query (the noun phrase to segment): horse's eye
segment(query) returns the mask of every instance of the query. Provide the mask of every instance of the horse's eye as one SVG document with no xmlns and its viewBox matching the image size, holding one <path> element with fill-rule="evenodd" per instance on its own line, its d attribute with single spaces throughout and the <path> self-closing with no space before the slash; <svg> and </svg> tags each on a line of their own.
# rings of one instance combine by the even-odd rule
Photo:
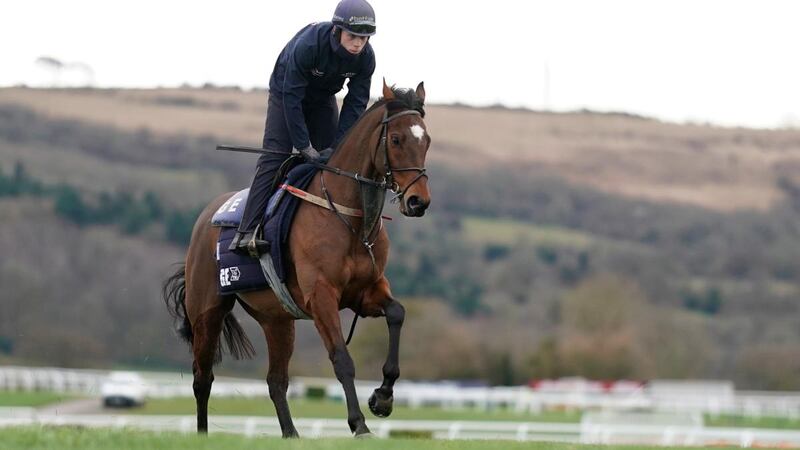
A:
<svg viewBox="0 0 800 450">
<path fill-rule="evenodd" d="M 395 136 L 392 136 L 391 141 L 392 139 L 392 144 L 398 146 L 396 145 L 400 145 L 400 141 L 399 137 Z"/>
</svg>

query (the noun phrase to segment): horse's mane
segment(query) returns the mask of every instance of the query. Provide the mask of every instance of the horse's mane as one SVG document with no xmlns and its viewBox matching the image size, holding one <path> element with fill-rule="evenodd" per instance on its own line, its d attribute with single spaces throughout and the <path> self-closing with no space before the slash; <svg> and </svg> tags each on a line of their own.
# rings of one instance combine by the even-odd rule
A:
<svg viewBox="0 0 800 450">
<path fill-rule="evenodd" d="M 392 85 L 391 89 L 395 98 L 388 101 L 382 97 L 377 100 L 365 113 L 365 114 L 380 106 L 387 105 L 391 113 L 400 110 L 415 110 L 419 112 L 424 119 L 425 114 L 424 107 L 424 101 L 418 97 L 414 89 L 396 88 Z"/>
<path fill-rule="evenodd" d="M 396 88 L 392 85 L 391 90 L 395 98 L 390 100 L 381 97 L 364 112 L 342 138 L 337 145 L 337 149 L 345 142 L 351 133 L 369 113 L 383 106 L 387 106 L 390 115 L 403 110 L 417 110 L 424 119 L 425 115 L 424 106 L 424 101 L 417 96 L 415 89 Z"/>
</svg>

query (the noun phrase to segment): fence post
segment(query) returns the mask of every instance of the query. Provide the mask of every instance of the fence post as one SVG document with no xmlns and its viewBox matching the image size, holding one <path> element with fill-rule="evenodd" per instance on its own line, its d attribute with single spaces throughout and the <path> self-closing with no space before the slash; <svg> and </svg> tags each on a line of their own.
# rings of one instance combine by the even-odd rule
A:
<svg viewBox="0 0 800 450">
<path fill-rule="evenodd" d="M 323 421 L 322 420 L 318 420 L 313 422 L 311 430 L 311 437 L 318 438 L 322 436 L 322 432 L 324 425 Z"/>
<path fill-rule="evenodd" d="M 458 422 L 453 422 L 448 429 L 448 439 L 453 440 L 457 439 L 459 433 L 461 428 L 461 424 Z"/>
<path fill-rule="evenodd" d="M 391 422 L 386 420 L 381 422 L 380 426 L 378 429 L 378 437 L 384 438 L 388 438 L 390 436 L 391 428 Z"/>
<path fill-rule="evenodd" d="M 529 427 L 528 424 L 522 424 L 518 427 L 516 435 L 516 440 L 521 441 L 527 441 L 528 435 L 528 431 Z"/>
</svg>

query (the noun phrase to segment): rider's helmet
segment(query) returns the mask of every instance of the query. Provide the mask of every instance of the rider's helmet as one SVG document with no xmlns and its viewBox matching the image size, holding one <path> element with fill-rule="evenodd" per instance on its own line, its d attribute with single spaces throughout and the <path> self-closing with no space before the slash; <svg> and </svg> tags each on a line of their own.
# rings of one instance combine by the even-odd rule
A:
<svg viewBox="0 0 800 450">
<path fill-rule="evenodd" d="M 375 15 L 372 6 L 365 0 L 341 0 L 336 7 L 332 20 L 333 24 L 357 36 L 373 36 L 376 32 Z"/>
</svg>

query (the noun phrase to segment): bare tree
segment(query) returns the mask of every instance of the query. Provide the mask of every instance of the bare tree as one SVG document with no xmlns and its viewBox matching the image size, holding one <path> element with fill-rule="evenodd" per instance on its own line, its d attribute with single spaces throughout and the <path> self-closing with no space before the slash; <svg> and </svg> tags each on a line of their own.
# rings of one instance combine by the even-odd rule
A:
<svg viewBox="0 0 800 450">
<path fill-rule="evenodd" d="M 39 66 L 51 72 L 52 76 L 52 86 L 58 86 L 60 82 L 62 71 L 64 70 L 65 64 L 61 61 L 55 58 L 47 56 L 40 56 L 35 63 Z"/>
</svg>

